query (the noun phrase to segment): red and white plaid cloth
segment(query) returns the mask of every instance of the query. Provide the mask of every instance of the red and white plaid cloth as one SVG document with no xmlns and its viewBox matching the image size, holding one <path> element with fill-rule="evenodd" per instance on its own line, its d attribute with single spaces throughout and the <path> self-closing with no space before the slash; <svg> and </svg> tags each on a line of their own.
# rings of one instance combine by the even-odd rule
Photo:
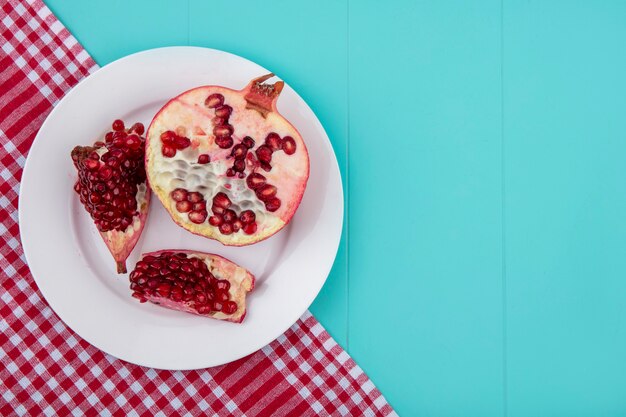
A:
<svg viewBox="0 0 626 417">
<path fill-rule="evenodd" d="M 230 364 L 198 371 L 169 371 L 150 369 L 123 362 L 96 349 L 66 327 L 48 306 L 38 290 L 26 264 L 19 238 L 17 207 L 20 178 L 26 155 L 37 131 L 51 109 L 78 80 L 97 70 L 97 66 L 84 49 L 40 0 L 4 0 L 1 4 L 0 23 L 0 266 L 2 270 L 0 300 L 0 415 L 62 415 L 176 416 L 225 415 L 241 416 L 286 415 L 300 416 L 317 415 L 384 416 L 396 414 L 367 376 L 308 312 L 283 335 L 260 351 Z"/>
</svg>

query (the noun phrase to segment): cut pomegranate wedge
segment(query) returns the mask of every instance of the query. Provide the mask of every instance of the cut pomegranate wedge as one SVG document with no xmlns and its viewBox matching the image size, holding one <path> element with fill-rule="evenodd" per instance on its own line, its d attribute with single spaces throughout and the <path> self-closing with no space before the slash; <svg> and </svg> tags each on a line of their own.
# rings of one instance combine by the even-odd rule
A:
<svg viewBox="0 0 626 417">
<path fill-rule="evenodd" d="M 139 239 L 146 221 L 150 197 L 150 190 L 147 186 L 144 166 L 145 144 L 143 123 L 136 123 L 127 130 L 121 120 L 115 120 L 112 125 L 113 130 L 105 134 L 104 141 L 96 141 L 93 146 L 76 146 L 71 153 L 72 160 L 78 172 L 78 179 L 73 188 L 79 196 L 81 202 L 94 221 L 105 243 L 116 261 L 118 273 L 126 273 L 126 260 Z"/>
<path fill-rule="evenodd" d="M 203 86 L 185 92 L 168 102 L 154 118 L 148 130 L 146 142 L 146 169 L 150 185 L 175 222 L 191 232 L 217 240 L 226 245 L 239 246 L 253 244 L 274 234 L 285 226 L 292 218 L 302 199 L 309 175 L 309 157 L 304 141 L 296 129 L 276 111 L 276 103 L 283 86 L 282 80 L 272 84 L 263 83 L 274 75 L 270 74 L 254 80 L 240 91 L 218 86 Z"/>
<path fill-rule="evenodd" d="M 246 294 L 253 289 L 255 278 L 249 271 L 218 255 L 182 250 L 167 250 L 145 254 L 130 275 L 130 287 L 133 292 L 132 296 L 143 302 L 149 301 L 167 308 L 227 321 L 241 323 L 246 315 Z"/>
</svg>

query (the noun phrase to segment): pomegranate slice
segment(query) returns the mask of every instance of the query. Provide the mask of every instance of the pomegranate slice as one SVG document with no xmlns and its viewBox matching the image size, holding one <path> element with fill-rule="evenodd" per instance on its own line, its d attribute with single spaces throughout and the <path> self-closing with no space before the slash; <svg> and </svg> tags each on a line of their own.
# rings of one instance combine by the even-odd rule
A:
<svg viewBox="0 0 626 417">
<path fill-rule="evenodd" d="M 246 315 L 246 294 L 253 289 L 255 278 L 249 271 L 218 255 L 184 250 L 165 250 L 145 254 L 130 275 L 130 288 L 133 292 L 132 296 L 143 302 L 149 301 L 167 308 L 227 321 L 241 323 Z"/>
<path fill-rule="evenodd" d="M 270 74 L 253 80 L 243 89 L 238 91 L 219 86 L 203 86 L 185 92 L 169 101 L 152 120 L 146 138 L 146 169 L 150 185 L 175 222 L 191 232 L 217 240 L 226 245 L 239 246 L 253 244 L 276 233 L 291 220 L 302 199 L 309 175 L 309 157 L 304 141 L 296 129 L 277 112 L 276 103 L 284 84 L 281 80 L 273 84 L 264 83 L 274 75 Z"/>
<path fill-rule="evenodd" d="M 76 146 L 71 153 L 72 160 L 78 172 L 78 179 L 73 188 L 79 196 L 81 202 L 94 221 L 104 241 L 116 262 L 118 273 L 126 273 L 126 260 L 139 239 L 146 221 L 150 197 L 150 190 L 147 186 L 144 165 L 145 151 L 144 126 L 140 122 L 126 129 L 122 120 L 115 120 L 112 125 L 113 130 L 107 133 L 102 141 L 95 142 L 93 146 Z"/>
</svg>

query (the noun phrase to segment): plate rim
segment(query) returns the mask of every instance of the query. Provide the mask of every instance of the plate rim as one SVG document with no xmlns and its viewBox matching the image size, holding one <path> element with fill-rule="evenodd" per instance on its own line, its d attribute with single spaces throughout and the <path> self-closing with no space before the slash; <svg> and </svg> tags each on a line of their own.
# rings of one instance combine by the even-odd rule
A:
<svg viewBox="0 0 626 417">
<path fill-rule="evenodd" d="M 89 344 L 121 361 L 155 369 L 174 370 L 196 370 L 230 363 L 258 351 L 278 338 L 290 328 L 305 314 L 319 294 L 326 282 L 337 258 L 345 225 L 345 195 L 343 187 L 342 175 L 337 156 L 326 130 L 317 116 L 306 101 L 290 85 L 286 83 L 296 97 L 314 117 L 310 122 L 317 124 L 324 136 L 332 155 L 329 162 L 330 166 L 335 168 L 338 174 L 336 180 L 340 194 L 338 214 L 340 213 L 337 230 L 335 234 L 336 238 L 327 243 L 334 243 L 332 260 L 324 270 L 324 277 L 317 289 L 309 294 L 306 301 L 302 303 L 303 308 L 293 308 L 294 313 L 289 316 L 289 320 L 284 320 L 288 325 L 281 326 L 281 332 L 270 339 L 260 338 L 259 343 L 252 343 L 246 354 L 240 354 L 226 361 L 211 362 L 209 357 L 203 364 L 187 367 L 169 367 L 141 361 L 132 361 L 122 358 L 93 342 L 91 336 L 86 337 L 75 328 L 72 319 L 58 313 L 50 302 L 48 291 L 43 289 L 31 267 L 31 262 L 34 250 L 29 237 L 25 232 L 29 228 L 23 228 L 25 212 L 22 208 L 28 194 L 22 192 L 23 185 L 31 182 L 30 178 L 34 169 L 31 165 L 31 149 L 36 149 L 43 140 L 41 133 L 60 110 L 62 102 L 77 93 L 79 86 L 88 80 L 96 80 L 102 72 L 113 66 L 123 65 L 125 61 L 143 55 L 182 50 L 222 54 L 253 63 L 268 72 L 272 72 L 254 61 L 240 55 L 218 49 L 196 46 L 166 46 L 139 51 L 119 58 L 101 67 L 81 80 L 68 91 L 62 97 L 55 105 L 39 128 L 26 156 L 22 172 L 22 178 L 19 185 L 18 210 L 18 222 L 20 233 L 20 239 L 25 259 L 34 280 L 46 303 L 58 318 L 70 329 Z"/>
</svg>

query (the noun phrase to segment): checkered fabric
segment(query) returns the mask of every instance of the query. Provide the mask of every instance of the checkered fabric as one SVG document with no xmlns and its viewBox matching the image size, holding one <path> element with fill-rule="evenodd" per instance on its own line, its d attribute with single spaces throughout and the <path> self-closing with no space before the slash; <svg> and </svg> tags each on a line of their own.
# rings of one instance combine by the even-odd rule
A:
<svg viewBox="0 0 626 417">
<path fill-rule="evenodd" d="M 100 351 L 83 340 L 59 320 L 40 294 L 25 262 L 19 239 L 17 208 L 19 184 L 26 154 L 40 126 L 53 106 L 78 81 L 97 69 L 95 62 L 40 0 L 5 0 L 1 3 L 0 43 L 0 213 L 0 266 L 2 270 L 0 297 L 0 415 L 44 415 L 195 416 L 206 415 L 261 416 L 355 415 L 380 416 L 396 414 L 364 373 L 308 312 L 282 336 L 256 353 L 227 365 L 197 371 L 169 371 L 150 369 L 126 363 Z"/>
</svg>

